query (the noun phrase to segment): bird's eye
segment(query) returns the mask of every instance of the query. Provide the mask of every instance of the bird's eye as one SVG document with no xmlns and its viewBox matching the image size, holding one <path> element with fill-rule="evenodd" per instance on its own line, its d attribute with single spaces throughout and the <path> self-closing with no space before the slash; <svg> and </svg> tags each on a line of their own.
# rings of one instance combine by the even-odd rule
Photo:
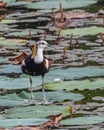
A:
<svg viewBox="0 0 104 130">
<path fill-rule="evenodd" d="M 44 42 L 40 43 L 43 45 L 44 45 Z"/>
</svg>

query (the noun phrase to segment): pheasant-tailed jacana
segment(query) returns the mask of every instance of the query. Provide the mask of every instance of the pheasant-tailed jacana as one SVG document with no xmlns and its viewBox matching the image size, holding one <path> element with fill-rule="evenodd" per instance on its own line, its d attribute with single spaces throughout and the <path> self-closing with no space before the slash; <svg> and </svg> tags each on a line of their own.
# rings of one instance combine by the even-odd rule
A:
<svg viewBox="0 0 104 130">
<path fill-rule="evenodd" d="M 38 42 L 34 44 L 32 52 L 32 54 L 27 56 L 22 62 L 21 68 L 23 72 L 24 73 L 30 75 L 30 79 L 31 95 L 31 99 L 32 99 L 34 98 L 32 88 L 32 81 L 31 76 L 40 76 L 38 75 L 42 76 L 42 89 L 44 98 L 44 102 L 46 102 L 45 92 L 44 87 L 44 78 L 45 72 L 46 74 L 49 70 L 50 64 L 50 60 L 45 57 L 44 58 L 43 52 L 46 47 L 48 47 L 49 44 L 45 41 L 43 40 L 42 40 L 38 41 Z"/>
</svg>

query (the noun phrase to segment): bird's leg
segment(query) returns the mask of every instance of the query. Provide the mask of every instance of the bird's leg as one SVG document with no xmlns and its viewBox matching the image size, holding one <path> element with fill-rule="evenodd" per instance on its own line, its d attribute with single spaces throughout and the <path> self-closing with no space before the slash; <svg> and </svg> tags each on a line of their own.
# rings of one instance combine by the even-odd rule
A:
<svg viewBox="0 0 104 130">
<path fill-rule="evenodd" d="M 44 76 L 42 76 L 42 89 L 44 101 L 45 104 L 47 102 L 45 93 L 44 84 Z"/>
<path fill-rule="evenodd" d="M 34 100 L 34 97 L 32 87 L 32 80 L 31 76 L 29 77 L 30 85 L 31 96 L 31 100 Z"/>
</svg>

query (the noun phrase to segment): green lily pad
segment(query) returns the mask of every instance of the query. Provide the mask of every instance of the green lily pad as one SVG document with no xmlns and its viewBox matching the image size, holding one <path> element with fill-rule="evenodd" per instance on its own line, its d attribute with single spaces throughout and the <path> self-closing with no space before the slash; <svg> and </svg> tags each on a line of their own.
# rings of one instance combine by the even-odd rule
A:
<svg viewBox="0 0 104 130">
<path fill-rule="evenodd" d="M 40 9 L 44 10 L 42 9 L 47 10 L 52 10 L 50 9 L 54 8 L 58 10 L 59 8 L 59 4 L 62 3 L 62 5 L 63 9 L 76 8 L 76 7 L 79 8 L 77 7 L 82 7 L 86 6 L 90 4 L 96 3 L 96 1 L 94 0 L 88 1 L 90 0 L 83 1 L 85 0 L 75 0 L 77 1 L 67 0 L 68 1 L 64 0 L 56 0 L 58 1 L 54 0 L 52 1 L 50 0 L 46 1 L 41 1 L 28 4 L 27 7 L 31 9 Z"/>
<path fill-rule="evenodd" d="M 64 82 L 50 83 L 45 86 L 47 89 L 54 90 L 63 90 L 63 89 L 68 91 L 71 90 L 77 89 L 82 90 L 86 89 L 93 90 L 97 89 L 98 88 L 102 88 L 100 89 L 104 88 L 104 79 L 102 78 L 103 79 L 97 78 L 99 79 L 95 79 L 94 81 L 87 80 L 89 79 L 84 80 L 80 80 L 68 81 Z"/>
<path fill-rule="evenodd" d="M 15 0 L 3 0 L 3 1 L 8 3 L 15 2 Z"/>
<path fill-rule="evenodd" d="M 46 79 L 48 80 L 50 77 L 50 79 L 54 78 L 52 79 L 58 79 L 56 78 L 61 79 L 63 80 L 64 78 L 66 80 L 71 79 L 71 80 L 76 79 L 87 78 L 85 77 L 89 78 L 92 77 L 96 77 L 100 76 L 98 77 L 104 76 L 104 68 L 102 67 L 101 67 L 91 66 L 93 67 L 90 66 L 86 67 L 75 67 L 77 68 L 73 67 L 75 68 L 71 67 L 66 69 L 53 69 L 49 71 L 51 72 L 47 73 L 46 77 L 47 75 Z"/>
<path fill-rule="evenodd" d="M 18 106 L 26 106 L 31 104 L 31 101 L 30 103 L 25 99 L 30 99 L 31 95 L 31 94 L 24 91 L 21 92 L 21 93 L 17 95 L 16 93 L 10 94 L 6 94 L 2 96 L 0 96 L 0 106 L 5 106 L 9 107 Z M 84 98 L 81 94 L 76 94 L 69 92 L 68 93 L 62 92 L 46 92 L 46 96 L 48 100 L 50 100 L 54 102 L 57 101 L 57 102 L 61 102 L 65 100 L 69 100 L 76 101 L 80 100 Z M 43 100 L 43 93 L 41 92 L 35 92 L 34 95 L 36 99 L 37 101 L 37 99 L 39 100 Z"/>
<path fill-rule="evenodd" d="M 7 5 L 7 7 L 10 7 L 8 8 L 13 7 L 21 7 L 19 6 L 23 7 L 25 6 L 30 2 L 26 2 L 20 1 L 22 2 L 16 2 L 14 1 L 13 3 L 13 0 L 10 4 L 10 1 Z"/>
<path fill-rule="evenodd" d="M 87 35 L 95 35 L 101 32 L 103 33 L 104 32 L 104 28 L 103 27 L 91 26 L 92 27 L 79 28 L 69 29 L 65 29 L 61 30 L 61 33 L 60 33 L 62 36 L 69 35 L 73 33 L 73 35 L 78 35 L 82 36 Z"/>
<path fill-rule="evenodd" d="M 86 78 L 95 77 L 100 77 L 104 76 L 104 68 L 102 67 L 92 67 L 88 66 L 90 67 L 85 67 L 75 68 L 71 67 L 66 69 L 50 69 L 50 70 L 45 76 L 45 83 L 55 82 L 53 81 L 56 79 L 67 80 L 71 80 L 84 78 L 88 77 Z M 0 69 L 0 73 L 4 74 L 4 76 L 0 76 L 0 88 L 5 90 L 7 89 L 11 90 L 9 89 L 20 89 L 29 88 L 30 84 L 29 83 L 29 77 L 28 75 L 24 75 L 24 74 L 19 77 L 21 78 L 14 78 L 6 77 L 6 74 L 10 75 L 22 73 L 21 70 L 21 69 L 20 65 L 3 65 Z M 33 78 L 32 76 L 33 85 L 31 86 L 36 87 L 40 85 L 41 85 L 41 76 L 34 76 Z M 51 89 L 51 87 L 55 85 L 55 86 L 59 84 L 54 83 L 56 84 L 51 85 L 50 83 L 48 86 L 48 88 Z M 69 89 L 71 86 L 69 88 L 69 85 L 70 83 L 65 82 L 65 84 L 68 84 Z M 60 82 L 60 88 L 63 87 Z"/>
<path fill-rule="evenodd" d="M 6 118 L 2 115 L 0 115 L 0 120 L 4 119 Z"/>
<path fill-rule="evenodd" d="M 45 119 L 35 118 L 31 118 L 29 119 L 8 119 L 0 120 L 0 127 L 5 128 L 10 128 L 14 126 L 22 126 L 22 125 L 26 126 L 30 125 L 28 126 L 39 125 L 44 123 L 49 120 Z M 25 112 L 25 114 L 26 114 L 26 113 Z"/>
<path fill-rule="evenodd" d="M 67 92 L 67 93 L 59 91 L 54 91 L 56 92 L 46 92 L 46 97 L 47 99 L 52 101 L 55 102 L 55 101 L 60 102 L 65 100 L 69 100 L 76 101 L 80 100 L 84 98 L 81 94 L 75 94 L 71 92 Z M 41 100 L 43 100 L 43 93 L 41 92 L 37 92 L 35 93 L 34 94 L 35 98 Z M 20 97 L 23 98 L 30 98 L 30 93 L 27 93 L 23 91 L 20 93 Z"/>
<path fill-rule="evenodd" d="M 55 115 L 61 113 L 62 113 L 64 117 L 64 115 L 68 115 L 70 114 L 69 112 L 69 108 L 68 106 L 56 105 L 49 105 L 51 106 L 45 105 L 47 106 L 41 105 L 37 105 L 35 106 L 21 107 L 13 108 L 6 110 L 5 111 L 6 116 L 13 119 L 14 117 L 14 119 L 17 118 L 23 119 L 24 117 L 24 119 L 29 118 L 45 118 L 49 116 L 49 115 L 53 115 L 53 114 Z"/>
<path fill-rule="evenodd" d="M 16 20 L 12 19 L 4 19 L 0 22 L 4 24 L 11 24 L 16 23 Z"/>
<path fill-rule="evenodd" d="M 5 47 L 9 46 L 18 45 L 22 45 L 26 44 L 26 41 L 21 39 L 6 39 L 1 37 L 0 40 L 0 46 L 7 46 Z"/>
<path fill-rule="evenodd" d="M 8 77 L 4 76 L 0 76 L 0 89 L 2 89 L 7 90 L 8 88 L 8 90 L 13 89 L 11 90 L 20 89 L 30 88 L 29 77 L 28 75 L 23 75 L 21 76 L 19 77 L 21 78 L 14 78 Z M 37 87 L 37 86 L 41 85 L 41 77 L 34 77 L 33 82 L 33 87 Z M 15 77 L 15 73 L 12 72 L 10 75 L 13 76 L 14 74 L 14 77 Z"/>
<path fill-rule="evenodd" d="M 3 58 L 5 57 L 0 57 L 0 63 L 5 63 L 9 60 L 8 59 L 7 57 Z"/>
<path fill-rule="evenodd" d="M 25 102 L 24 100 L 20 98 L 15 94 L 8 94 L 4 96 L 0 96 L 0 106 L 8 107 L 21 106 L 26 106 L 31 104 L 29 102 Z"/>
<path fill-rule="evenodd" d="M 20 37 L 29 36 L 29 29 L 23 29 L 25 30 L 21 30 L 16 32 L 17 31 L 9 33 L 4 36 L 9 37 Z M 37 29 L 33 30 L 31 30 L 31 35 L 35 35 L 39 32 L 43 33 L 42 32 L 44 31 Z"/>
<path fill-rule="evenodd" d="M 103 117 L 98 116 L 94 116 L 86 117 L 88 116 L 84 117 L 80 117 L 74 118 L 63 120 L 60 122 L 64 125 L 85 125 L 96 124 L 104 122 L 104 117 L 102 116 Z"/>
<path fill-rule="evenodd" d="M 18 73 L 16 74 L 21 73 L 21 67 L 19 65 L 15 65 L 7 64 L 6 65 L 2 65 L 1 68 L 0 73 Z"/>
</svg>

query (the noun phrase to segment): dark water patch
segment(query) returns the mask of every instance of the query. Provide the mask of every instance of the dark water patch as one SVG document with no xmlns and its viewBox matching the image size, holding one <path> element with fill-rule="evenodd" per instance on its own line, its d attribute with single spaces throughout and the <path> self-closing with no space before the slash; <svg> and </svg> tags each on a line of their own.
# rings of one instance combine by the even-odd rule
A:
<svg viewBox="0 0 104 130">
<path fill-rule="evenodd" d="M 27 29 L 25 28 L 29 29 L 27 28 L 33 29 L 34 28 L 35 29 L 39 26 L 44 26 L 42 27 L 46 26 L 49 21 L 46 19 L 39 21 L 39 19 L 33 20 L 29 19 L 31 20 L 28 20 L 26 23 L 26 20 L 22 21 L 17 23 L 18 27 L 17 25 L 17 29 Z"/>
<path fill-rule="evenodd" d="M 92 5 L 87 6 L 83 8 L 81 8 L 91 13 L 97 13 L 103 6 L 102 5 L 94 4 Z"/>
<path fill-rule="evenodd" d="M 90 50 L 92 48 L 89 46 L 84 45 L 86 44 L 80 44 L 77 48 L 77 49 Z"/>
<path fill-rule="evenodd" d="M 103 67 L 103 65 L 97 62 L 91 61 L 87 61 L 86 65 L 89 66 L 98 66 L 102 65 Z"/>
<path fill-rule="evenodd" d="M 104 102 L 99 100 L 97 101 L 93 100 L 93 97 L 97 96 L 101 96 L 104 97 L 104 89 L 100 89 L 92 90 L 87 89 L 80 91 L 79 89 L 78 91 L 74 90 L 73 92 L 83 94 L 81 95 L 85 95 L 83 96 L 86 98 L 82 99 L 81 103 L 82 101 L 82 104 L 85 104 L 89 102 L 96 102 L 100 103 Z"/>
<path fill-rule="evenodd" d="M 12 78 L 19 78 L 21 74 L 22 73 L 18 73 L 18 74 L 13 72 L 11 73 L 0 73 L 0 76 L 4 76 Z"/>
<path fill-rule="evenodd" d="M 22 1 L 19 2 L 15 1 L 17 2 L 12 2 L 8 3 L 6 7 L 9 9 L 9 8 L 13 10 L 18 9 L 22 10 L 20 9 L 26 9 L 26 5 L 30 3 L 28 2 L 20 2 Z"/>
</svg>

